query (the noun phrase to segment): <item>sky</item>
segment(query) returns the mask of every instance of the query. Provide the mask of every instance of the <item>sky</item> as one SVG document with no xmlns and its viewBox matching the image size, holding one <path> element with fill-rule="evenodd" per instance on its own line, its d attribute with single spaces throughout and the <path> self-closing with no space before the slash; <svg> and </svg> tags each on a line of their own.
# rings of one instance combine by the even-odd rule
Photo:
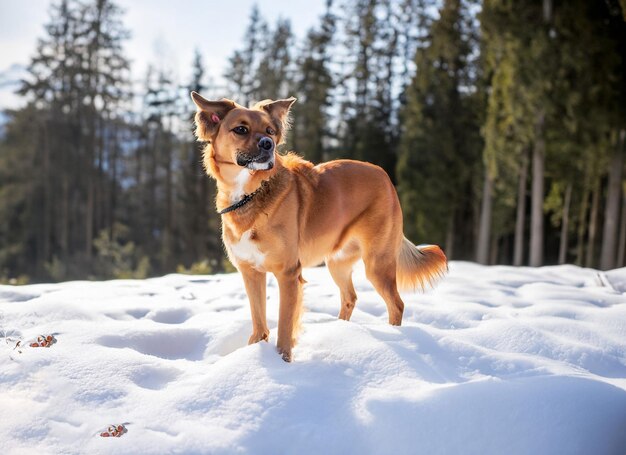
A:
<svg viewBox="0 0 626 455">
<path fill-rule="evenodd" d="M 253 3 L 257 3 L 263 16 L 272 26 L 280 16 L 290 18 L 294 35 L 301 38 L 311 26 L 315 25 L 325 6 L 325 0 L 239 0 L 235 1 L 219 0 L 116 0 L 117 4 L 125 10 L 124 23 L 133 36 L 126 44 L 126 54 L 132 62 L 132 79 L 141 80 L 149 63 L 164 64 L 175 69 L 181 81 L 188 80 L 195 47 L 199 49 L 209 73 L 219 83 L 228 57 L 240 47 Z M 35 49 L 37 39 L 44 36 L 44 25 L 47 21 L 50 4 L 59 0 L 0 0 L 0 74 L 18 74 L 13 65 L 27 65 Z M 19 107 L 23 102 L 11 92 L 14 88 L 0 84 L 0 108 Z"/>
</svg>

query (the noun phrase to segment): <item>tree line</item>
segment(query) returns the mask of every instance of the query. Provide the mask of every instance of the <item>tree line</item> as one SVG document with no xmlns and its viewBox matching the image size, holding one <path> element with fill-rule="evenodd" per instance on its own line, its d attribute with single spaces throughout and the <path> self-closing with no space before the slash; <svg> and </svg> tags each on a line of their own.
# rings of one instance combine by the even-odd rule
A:
<svg viewBox="0 0 626 455">
<path fill-rule="evenodd" d="M 405 234 L 415 242 L 441 244 L 450 259 L 473 260 L 486 264 L 543 265 L 569 262 L 606 269 L 623 266 L 626 258 L 626 186 L 623 174 L 626 136 L 626 0 L 584 1 L 531 0 L 329 0 L 316 25 L 298 40 L 286 18 L 269 23 L 254 6 L 241 45 L 227 61 L 223 87 L 215 85 L 199 51 L 194 55 L 190 80 L 176 80 L 175 69 L 159 63 L 151 64 L 140 84 L 134 84 L 123 45 L 129 36 L 122 11 L 113 0 L 60 0 L 53 4 L 43 38 L 38 41 L 19 92 L 28 103 L 22 108 L 8 111 L 0 148 L 0 280 L 59 280 L 81 278 L 142 277 L 175 271 L 209 273 L 228 269 L 220 239 L 220 220 L 213 207 L 214 184 L 203 174 L 200 145 L 193 140 L 188 91 L 195 90 L 214 98 L 229 97 L 245 105 L 264 98 L 298 97 L 287 147 L 314 162 L 344 157 L 368 161 L 383 166 L 395 183 L 403 206 Z"/>
</svg>

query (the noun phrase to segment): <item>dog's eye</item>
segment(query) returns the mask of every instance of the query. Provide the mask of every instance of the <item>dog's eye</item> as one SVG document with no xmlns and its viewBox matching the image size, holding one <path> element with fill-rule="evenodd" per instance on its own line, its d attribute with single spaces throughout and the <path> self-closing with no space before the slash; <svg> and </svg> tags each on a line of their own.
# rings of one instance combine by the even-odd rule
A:
<svg viewBox="0 0 626 455">
<path fill-rule="evenodd" d="M 234 128 L 233 129 L 232 131 L 239 135 L 244 135 L 248 133 L 249 131 L 247 127 L 243 126 L 238 126 Z"/>
<path fill-rule="evenodd" d="M 275 135 L 275 130 L 270 127 L 269 128 L 268 126 L 266 130 L 267 134 L 271 135 Z"/>
</svg>

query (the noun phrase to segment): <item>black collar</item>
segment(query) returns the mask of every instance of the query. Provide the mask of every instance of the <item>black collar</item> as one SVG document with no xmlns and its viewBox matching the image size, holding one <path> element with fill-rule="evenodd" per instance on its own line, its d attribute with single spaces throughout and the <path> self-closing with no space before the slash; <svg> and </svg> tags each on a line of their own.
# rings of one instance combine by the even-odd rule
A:
<svg viewBox="0 0 626 455">
<path fill-rule="evenodd" d="M 251 201 L 255 195 L 257 195 L 266 185 L 268 181 L 263 181 L 261 185 L 253 192 L 249 194 L 245 194 L 242 199 L 235 203 L 217 212 L 221 215 L 236 210 L 242 207 Z"/>
</svg>

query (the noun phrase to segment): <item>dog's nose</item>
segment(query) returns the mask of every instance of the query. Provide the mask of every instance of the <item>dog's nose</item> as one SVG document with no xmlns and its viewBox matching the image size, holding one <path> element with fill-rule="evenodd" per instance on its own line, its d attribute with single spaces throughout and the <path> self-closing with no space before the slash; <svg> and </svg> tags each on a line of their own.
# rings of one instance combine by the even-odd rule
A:
<svg viewBox="0 0 626 455">
<path fill-rule="evenodd" d="M 272 150 L 274 147 L 274 143 L 272 139 L 268 137 L 263 137 L 258 141 L 258 146 L 259 150 L 263 150 L 268 151 Z"/>
</svg>

